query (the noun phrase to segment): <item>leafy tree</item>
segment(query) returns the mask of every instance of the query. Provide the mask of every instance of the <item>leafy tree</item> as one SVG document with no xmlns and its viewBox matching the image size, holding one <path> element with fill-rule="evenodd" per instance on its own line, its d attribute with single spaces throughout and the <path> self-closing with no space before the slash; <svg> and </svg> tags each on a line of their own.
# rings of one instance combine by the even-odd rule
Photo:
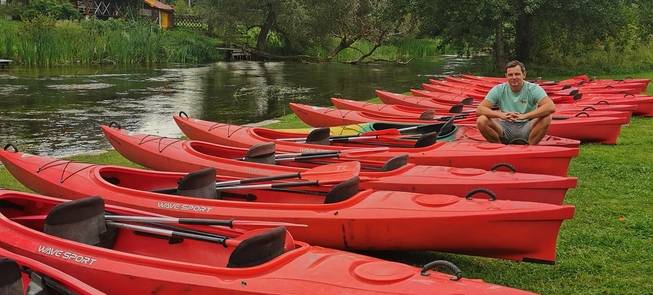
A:
<svg viewBox="0 0 653 295">
<path fill-rule="evenodd" d="M 63 0 L 31 0 L 24 8 L 20 14 L 21 19 L 28 20 L 41 16 L 47 16 L 56 19 L 81 19 L 81 14 L 69 1 Z"/>
</svg>

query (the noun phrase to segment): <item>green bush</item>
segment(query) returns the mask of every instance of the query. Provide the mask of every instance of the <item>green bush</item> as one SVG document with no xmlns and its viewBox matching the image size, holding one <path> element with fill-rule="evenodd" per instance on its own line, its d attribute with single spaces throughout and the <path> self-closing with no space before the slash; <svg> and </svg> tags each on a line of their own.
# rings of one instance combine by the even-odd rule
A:
<svg viewBox="0 0 653 295">
<path fill-rule="evenodd" d="M 30 0 L 20 14 L 22 20 L 31 20 L 40 16 L 47 16 L 56 19 L 61 20 L 80 19 L 82 16 L 80 12 L 68 1 L 64 0 Z"/>
</svg>

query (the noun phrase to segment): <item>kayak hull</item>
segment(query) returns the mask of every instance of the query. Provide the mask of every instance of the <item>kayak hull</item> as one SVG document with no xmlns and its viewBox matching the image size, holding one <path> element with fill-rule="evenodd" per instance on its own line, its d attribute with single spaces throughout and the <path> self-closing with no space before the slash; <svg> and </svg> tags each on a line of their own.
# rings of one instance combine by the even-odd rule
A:
<svg viewBox="0 0 653 295">
<path fill-rule="evenodd" d="M 364 152 L 348 155 L 342 158 L 354 160 L 359 159 L 381 161 L 386 161 L 398 155 L 408 154 L 410 163 L 421 165 L 460 167 L 463 168 L 476 168 L 488 170 L 500 163 L 507 163 L 512 165 L 518 172 L 566 176 L 570 160 L 578 154 L 578 149 L 570 148 L 543 146 L 525 146 L 507 145 L 483 142 L 457 141 L 455 142 L 439 142 L 429 146 L 417 148 L 398 148 L 392 147 L 376 151 Z M 306 136 L 300 133 L 286 133 L 264 128 L 240 126 L 218 123 L 185 117 L 174 116 L 175 121 L 184 134 L 192 139 L 206 141 L 224 145 L 243 147 L 247 148 L 255 144 L 270 142 L 275 142 L 277 151 L 290 152 L 325 151 L 341 151 L 362 148 L 355 145 L 328 145 L 306 144 L 279 140 L 279 138 L 290 138 Z"/>
<path fill-rule="evenodd" d="M 482 194 L 474 195 L 470 200 L 449 195 L 422 194 L 368 190 L 362 191 L 342 202 L 326 204 L 317 196 L 267 191 L 247 191 L 255 196 L 255 201 L 242 201 L 196 198 L 151 192 L 154 189 L 173 186 L 186 173 L 158 172 L 119 167 L 66 162 L 62 165 L 53 166 L 57 159 L 2 151 L 0 155 L 5 166 L 21 183 L 40 193 L 71 199 L 76 199 L 93 195 L 102 195 L 107 203 L 171 216 L 182 217 L 280 221 L 309 225 L 306 227 L 292 227 L 288 229 L 295 238 L 318 245 L 344 249 L 369 250 L 432 250 L 519 260 L 546 262 L 555 262 L 556 241 L 562 221 L 573 217 L 575 207 L 529 202 L 487 200 Z"/>
<path fill-rule="evenodd" d="M 233 254 L 233 248 L 188 238 L 170 243 L 167 238 L 140 234 L 124 229 L 119 229 L 113 246 L 109 249 L 71 241 L 43 233 L 41 229 L 45 215 L 53 206 L 65 200 L 31 194 L 6 191 L 0 191 L 0 200 L 20 203 L 25 211 L 3 208 L 0 217 L 0 234 L 7 238 L 0 241 L 0 246 L 8 251 L 36 260 L 73 275 L 108 294 L 303 294 L 310 289 L 313 294 L 504 294 L 532 294 L 527 292 L 486 283 L 480 280 L 461 279 L 455 282 L 450 280 L 451 276 L 433 271 L 428 275 L 421 275 L 418 268 L 365 256 L 319 247 L 313 247 L 301 242 L 295 242 L 286 232 L 282 253 L 268 261 L 245 267 L 227 267 L 224 259 Z M 216 227 L 185 226 L 229 237 L 232 244 L 237 244 L 269 230 L 239 231 Z M 108 205 L 107 211 L 123 215 L 158 216 L 149 213 Z M 372 271 L 383 268 L 383 273 Z M 281 233 L 274 238 L 283 238 Z M 22 217 L 27 217 L 22 221 L 16 221 Z"/>
<path fill-rule="evenodd" d="M 458 168 L 439 166 L 417 166 L 412 163 L 390 171 L 376 172 L 361 172 L 360 188 L 423 193 L 450 194 L 462 196 L 477 188 L 486 188 L 495 193 L 498 199 L 562 204 L 567 190 L 576 186 L 576 178 L 537 174 L 530 174 L 501 171 L 491 171 L 469 168 Z M 297 167 L 248 162 L 232 159 L 243 157 L 248 149 L 214 145 L 209 143 L 168 138 L 159 138 L 155 136 L 130 133 L 123 130 L 102 126 L 105 135 L 117 151 L 131 161 L 156 170 L 168 171 L 191 172 L 207 167 L 214 167 L 224 175 L 244 178 L 303 172 L 307 169 Z M 156 139 L 148 141 L 143 138 Z"/>
<path fill-rule="evenodd" d="M 561 115 L 555 114 L 547 133 L 549 135 L 579 140 L 582 142 L 599 142 L 605 144 L 615 144 L 620 133 L 621 125 L 627 124 L 630 120 L 630 116 L 610 117 L 594 116 L 587 112 L 582 112 L 575 115 Z M 328 127 L 355 124 L 378 122 L 424 124 L 434 123 L 433 120 L 408 119 L 403 117 L 381 116 L 377 114 L 352 110 L 340 110 L 317 107 L 291 103 L 290 107 L 301 120 L 314 127 Z M 454 121 L 461 125 L 476 126 L 475 117 L 468 117 Z"/>
</svg>

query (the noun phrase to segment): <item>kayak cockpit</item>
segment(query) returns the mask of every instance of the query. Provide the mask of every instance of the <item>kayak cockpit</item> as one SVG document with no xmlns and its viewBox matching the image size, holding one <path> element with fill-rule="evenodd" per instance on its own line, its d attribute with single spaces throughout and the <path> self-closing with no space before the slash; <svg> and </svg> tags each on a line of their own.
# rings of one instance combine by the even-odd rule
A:
<svg viewBox="0 0 653 295">
<path fill-rule="evenodd" d="M 141 191 L 186 197 L 232 201 L 270 203 L 299 204 L 312 204 L 335 203 L 349 199 L 359 192 L 359 177 L 354 177 L 333 186 L 315 185 L 320 182 L 307 181 L 294 182 L 290 184 L 304 184 L 285 187 L 288 182 L 277 182 L 264 184 L 224 186 L 216 181 L 216 169 L 208 168 L 181 175 L 177 173 L 153 173 L 141 170 L 107 166 L 99 170 L 98 174 L 108 184 L 130 190 Z M 234 181 L 232 178 L 226 181 Z"/>
</svg>

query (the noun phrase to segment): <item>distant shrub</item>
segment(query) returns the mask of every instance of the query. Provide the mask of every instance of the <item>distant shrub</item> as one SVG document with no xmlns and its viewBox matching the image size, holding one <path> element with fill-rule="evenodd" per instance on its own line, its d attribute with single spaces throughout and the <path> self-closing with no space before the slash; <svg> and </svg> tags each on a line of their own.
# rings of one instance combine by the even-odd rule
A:
<svg viewBox="0 0 653 295">
<path fill-rule="evenodd" d="M 59 20 L 67 20 L 80 19 L 82 16 L 80 12 L 67 0 L 30 0 L 28 4 L 23 8 L 20 14 L 21 19 L 26 20 L 30 20 L 42 16 L 47 16 Z"/>
</svg>

